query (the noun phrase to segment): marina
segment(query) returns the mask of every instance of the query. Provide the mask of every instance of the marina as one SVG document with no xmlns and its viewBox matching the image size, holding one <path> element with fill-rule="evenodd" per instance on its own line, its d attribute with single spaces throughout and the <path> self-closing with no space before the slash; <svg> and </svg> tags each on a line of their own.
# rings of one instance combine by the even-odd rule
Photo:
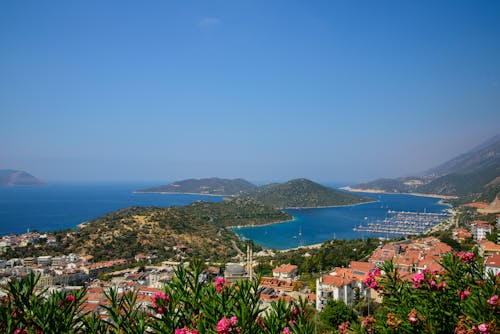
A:
<svg viewBox="0 0 500 334">
<path fill-rule="evenodd" d="M 423 233 L 434 226 L 450 218 L 451 214 L 446 212 L 442 213 L 437 213 L 398 211 L 394 211 L 388 210 L 386 219 L 380 220 L 376 220 L 373 222 L 369 222 L 365 225 L 360 225 L 352 229 L 356 232 L 366 232 L 390 235 L 417 235 Z"/>
</svg>

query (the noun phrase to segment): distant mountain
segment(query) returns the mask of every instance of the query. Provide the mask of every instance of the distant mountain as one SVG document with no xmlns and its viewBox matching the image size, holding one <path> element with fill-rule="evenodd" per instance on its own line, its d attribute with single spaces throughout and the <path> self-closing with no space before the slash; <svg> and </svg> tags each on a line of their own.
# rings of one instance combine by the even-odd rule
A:
<svg viewBox="0 0 500 334">
<path fill-rule="evenodd" d="M 255 185 L 243 179 L 235 179 L 209 178 L 205 178 L 203 179 L 189 179 L 175 182 L 165 185 L 139 190 L 136 192 L 147 193 L 192 193 L 196 194 L 219 195 L 230 196 L 235 195 L 255 189 Z"/>
<path fill-rule="evenodd" d="M 287 208 L 298 207 L 302 208 L 311 207 L 320 207 L 346 205 L 356 204 L 373 201 L 372 198 L 355 195 L 326 187 L 312 181 L 303 178 L 289 181 L 285 183 L 275 183 L 260 187 L 245 195 L 269 206 L 277 208 Z"/>
<path fill-rule="evenodd" d="M 485 193 L 492 194 L 496 194 L 500 192 L 500 135 L 497 135 L 479 146 L 442 164 L 426 172 L 423 176 L 392 179 L 381 179 L 370 182 L 359 184 L 353 187 L 356 189 L 367 189 L 391 192 L 408 192 L 460 196 L 479 195 Z"/>
<path fill-rule="evenodd" d="M 32 175 L 26 172 L 17 170 L 0 169 L 0 186 L 22 186 L 41 185 L 46 184 Z"/>
</svg>

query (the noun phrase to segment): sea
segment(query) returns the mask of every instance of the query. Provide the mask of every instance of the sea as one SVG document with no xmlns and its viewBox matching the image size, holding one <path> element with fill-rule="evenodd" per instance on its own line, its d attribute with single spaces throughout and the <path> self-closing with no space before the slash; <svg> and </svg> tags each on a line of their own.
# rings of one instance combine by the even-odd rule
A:
<svg viewBox="0 0 500 334">
<path fill-rule="evenodd" d="M 80 224 L 110 212 L 131 206 L 153 206 L 158 207 L 181 206 L 197 201 L 221 201 L 223 197 L 185 194 L 155 194 L 135 193 L 136 190 L 154 186 L 159 183 L 55 183 L 44 186 L 0 188 L 0 235 L 17 234 L 35 230 L 45 232 L 63 229 L 74 229 Z M 374 198 L 376 202 L 350 206 L 312 209 L 286 209 L 293 217 L 293 221 L 258 227 L 237 228 L 233 229 L 241 238 L 252 239 L 256 243 L 266 248 L 279 250 L 321 243 L 333 239 L 349 239 L 375 237 L 393 237 L 389 235 L 357 232 L 353 230 L 357 226 L 386 218 L 389 211 L 432 212 L 442 212 L 449 207 L 441 203 L 435 198 L 401 194 L 363 194 Z"/>
</svg>

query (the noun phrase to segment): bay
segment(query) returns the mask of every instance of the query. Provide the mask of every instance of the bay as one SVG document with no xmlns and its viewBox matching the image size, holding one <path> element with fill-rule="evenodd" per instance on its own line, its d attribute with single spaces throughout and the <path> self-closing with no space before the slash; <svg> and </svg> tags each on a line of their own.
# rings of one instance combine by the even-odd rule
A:
<svg viewBox="0 0 500 334">
<path fill-rule="evenodd" d="M 0 188 L 0 235 L 24 233 L 28 230 L 49 231 L 70 228 L 74 228 L 79 224 L 113 211 L 131 206 L 153 206 L 162 207 L 186 205 L 195 201 L 220 201 L 223 197 L 182 194 L 139 194 L 132 191 L 156 185 L 148 183 L 130 182 L 132 183 L 57 183 L 44 186 L 26 187 L 12 187 Z"/>
<path fill-rule="evenodd" d="M 186 205 L 195 201 L 220 201 L 223 197 L 186 194 L 139 194 L 132 191 L 155 185 L 155 183 L 71 183 L 51 184 L 47 186 L 0 188 L 0 235 L 26 232 L 27 230 L 50 231 L 75 227 L 79 224 L 113 211 L 131 206 L 150 206 L 165 207 Z M 439 203 L 440 199 L 402 194 L 362 194 L 375 198 L 377 202 L 351 206 L 313 209 L 292 209 L 286 210 L 294 217 L 294 221 L 259 227 L 235 228 L 234 231 L 243 238 L 253 239 L 257 244 L 270 249 L 284 249 L 320 243 L 334 238 L 347 239 L 373 237 L 380 237 L 380 234 L 354 232 L 353 228 L 361 224 L 386 218 L 388 210 L 420 212 L 441 212 L 448 207 Z"/>
<path fill-rule="evenodd" d="M 312 209 L 286 209 L 295 218 L 291 221 L 267 226 L 236 228 L 232 229 L 241 237 L 249 239 L 266 248 L 280 250 L 321 243 L 326 240 L 339 239 L 349 239 L 373 237 L 394 237 L 394 235 L 385 235 L 363 232 L 355 232 L 353 229 L 361 224 L 386 219 L 389 210 L 395 211 L 426 212 L 441 213 L 450 206 L 442 204 L 438 198 L 417 196 L 406 194 L 381 194 L 359 193 L 361 195 L 370 196 L 378 201 L 359 205 Z"/>
</svg>

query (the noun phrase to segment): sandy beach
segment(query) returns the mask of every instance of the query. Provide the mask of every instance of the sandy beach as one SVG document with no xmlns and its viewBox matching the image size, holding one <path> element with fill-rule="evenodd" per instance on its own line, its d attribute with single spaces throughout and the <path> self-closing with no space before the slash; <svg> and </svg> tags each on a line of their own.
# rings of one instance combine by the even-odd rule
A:
<svg viewBox="0 0 500 334">
<path fill-rule="evenodd" d="M 413 193 L 403 193 L 387 192 L 382 190 L 376 189 L 367 189 L 355 188 L 347 186 L 346 187 L 342 187 L 341 189 L 352 192 L 376 193 L 385 194 L 401 194 L 417 196 L 436 198 L 445 199 L 454 199 L 459 198 L 456 196 L 451 196 L 435 194 Z"/>
</svg>

